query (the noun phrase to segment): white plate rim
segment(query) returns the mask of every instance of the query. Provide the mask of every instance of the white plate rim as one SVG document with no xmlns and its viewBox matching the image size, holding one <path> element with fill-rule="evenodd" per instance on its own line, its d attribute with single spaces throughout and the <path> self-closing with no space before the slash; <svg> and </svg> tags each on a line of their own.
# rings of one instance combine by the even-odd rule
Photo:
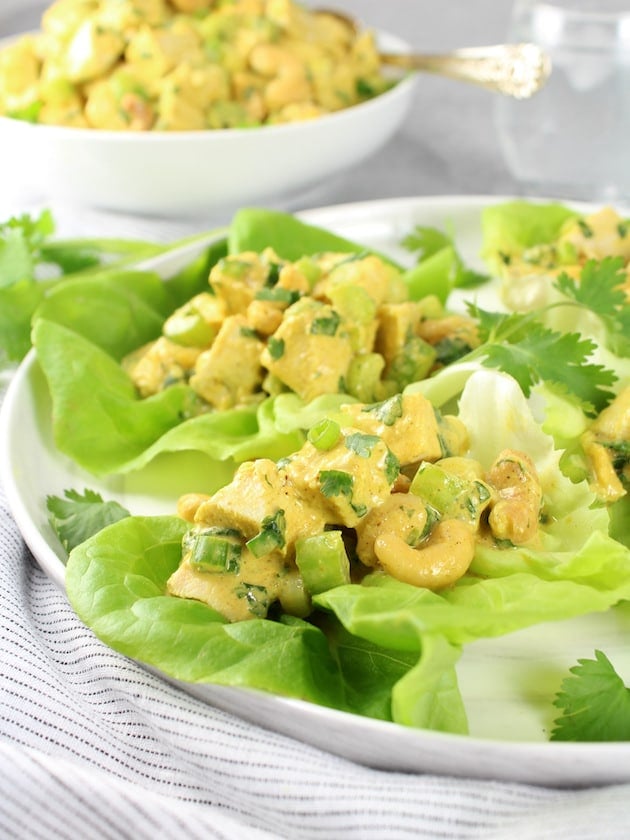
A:
<svg viewBox="0 0 630 840">
<path fill-rule="evenodd" d="M 506 741 L 407 728 L 396 724 L 357 716 L 305 702 L 254 691 L 201 684 L 175 683 L 191 694 L 260 725 L 365 765 L 396 771 L 442 773 L 451 775 L 563 787 L 588 786 L 630 781 L 630 743 L 585 743 Z M 36 366 L 35 353 L 31 350 L 10 381 L 0 411 L 0 477 L 10 510 L 26 543 L 45 573 L 63 590 L 64 568 L 50 541 L 33 520 L 16 475 L 16 465 L 12 444 L 22 400 Z M 480 211 L 484 206 L 509 200 L 515 196 L 449 196 L 406 197 L 350 203 L 312 209 L 298 214 L 313 224 L 329 225 L 329 220 L 361 221 L 414 211 L 442 211 L 454 206 Z M 186 245 L 186 259 L 204 243 Z M 154 267 L 160 263 L 160 257 L 151 260 Z M 542 202 L 557 199 L 527 199 Z"/>
</svg>

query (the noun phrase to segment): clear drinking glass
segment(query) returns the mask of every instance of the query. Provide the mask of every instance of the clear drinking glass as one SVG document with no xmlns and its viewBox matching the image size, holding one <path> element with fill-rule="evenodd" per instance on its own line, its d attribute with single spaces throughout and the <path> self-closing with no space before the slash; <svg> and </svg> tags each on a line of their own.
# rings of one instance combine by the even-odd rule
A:
<svg viewBox="0 0 630 840">
<path fill-rule="evenodd" d="M 510 40 L 536 42 L 550 54 L 553 67 L 550 79 L 541 91 L 528 100 L 518 101 L 498 96 L 495 103 L 496 130 L 509 169 L 522 186 L 524 193 L 630 205 L 630 0 L 552 0 L 548 2 L 533 0 L 516 0 L 512 11 Z"/>
</svg>

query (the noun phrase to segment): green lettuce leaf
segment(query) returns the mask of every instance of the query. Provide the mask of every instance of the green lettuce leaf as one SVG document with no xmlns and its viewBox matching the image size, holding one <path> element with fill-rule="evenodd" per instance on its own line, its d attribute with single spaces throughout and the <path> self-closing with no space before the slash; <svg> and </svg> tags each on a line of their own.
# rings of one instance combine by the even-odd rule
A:
<svg viewBox="0 0 630 840">
<path fill-rule="evenodd" d="M 110 526 L 74 550 L 67 564 L 66 583 L 69 600 L 80 618 L 107 644 L 126 655 L 158 668 L 176 680 L 247 687 L 307 700 L 340 709 L 346 709 L 342 680 L 323 633 L 312 625 L 298 619 L 289 619 L 285 622 L 255 620 L 230 624 L 208 606 L 198 601 L 171 597 L 165 594 L 165 583 L 181 560 L 181 539 L 188 525 L 175 517 L 130 517 Z"/>
<path fill-rule="evenodd" d="M 266 209 L 244 208 L 235 213 L 230 225 L 228 237 L 228 251 L 233 254 L 248 251 L 262 252 L 270 246 L 282 260 L 295 261 L 302 257 L 324 252 L 350 253 L 364 251 L 373 251 L 323 228 L 309 224 L 288 213 Z M 385 257 L 386 261 L 392 263 L 391 259 Z"/>
<path fill-rule="evenodd" d="M 558 236 L 567 220 L 579 214 L 560 203 L 538 203 L 522 200 L 517 200 L 488 206 L 482 213 L 482 256 L 493 271 L 500 274 L 502 269 L 513 257 L 521 254 L 524 249 L 540 244 L 552 242 Z"/>
<path fill-rule="evenodd" d="M 288 697 L 294 697 L 373 718 L 448 731 L 466 732 L 466 721 L 454 669 L 460 650 L 438 637 L 426 636 L 421 645 L 421 654 L 392 649 L 351 634 L 331 616 L 320 618 L 316 624 L 282 615 L 278 621 L 257 619 L 231 624 L 204 603 L 165 595 L 166 582 L 181 560 L 181 538 L 189 526 L 177 517 L 127 517 L 99 532 L 71 551 L 67 566 L 66 587 L 70 602 L 81 619 L 107 644 L 125 655 L 161 670 L 167 677 L 188 682 L 209 683 L 261 690 Z"/>
<path fill-rule="evenodd" d="M 605 610 L 630 596 L 630 551 L 606 535 L 597 532 L 578 552 L 538 552 L 520 549 L 486 551 L 479 549 L 469 573 L 451 589 L 436 593 L 400 582 L 383 574 L 373 573 L 359 585 L 353 584 L 336 588 L 315 597 L 317 606 L 332 611 L 350 633 L 395 650 L 420 652 L 421 640 L 427 633 L 440 635 L 452 645 L 460 645 L 482 638 L 496 637 L 546 621 L 554 621 Z"/>
</svg>

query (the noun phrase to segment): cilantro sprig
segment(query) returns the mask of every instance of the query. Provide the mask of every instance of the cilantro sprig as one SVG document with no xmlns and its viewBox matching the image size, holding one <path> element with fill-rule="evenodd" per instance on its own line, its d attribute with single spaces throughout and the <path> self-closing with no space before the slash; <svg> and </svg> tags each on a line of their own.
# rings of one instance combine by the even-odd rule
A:
<svg viewBox="0 0 630 840">
<path fill-rule="evenodd" d="M 478 330 L 482 344 L 464 358 L 468 359 L 478 358 L 484 366 L 502 370 L 515 378 L 526 396 L 530 395 L 532 387 L 543 380 L 553 386 L 558 391 L 565 391 L 579 400 L 586 413 L 592 414 L 601 411 L 615 395 L 608 389 L 617 379 L 616 372 L 589 360 L 597 346 L 591 339 L 582 337 L 579 333 L 561 333 L 544 326 L 539 320 L 540 310 L 523 314 L 508 314 L 486 311 L 473 304 L 469 304 L 469 313 L 478 320 Z"/>
<path fill-rule="evenodd" d="M 64 490 L 64 497 L 52 496 L 46 497 L 50 523 L 65 550 L 69 553 L 74 548 L 107 526 L 129 516 L 130 512 L 116 501 L 104 501 L 100 494 L 86 488 L 82 494 L 74 490 Z"/>
<path fill-rule="evenodd" d="M 624 268 L 624 260 L 620 257 L 607 257 L 600 261 L 591 260 L 586 263 L 582 270 L 579 283 L 565 272 L 557 279 L 556 288 L 569 299 L 589 309 L 599 317 L 605 327 L 611 350 L 621 356 L 630 356 L 630 301 L 622 285 L 627 278 Z"/>
<path fill-rule="evenodd" d="M 563 711 L 561 717 L 554 722 L 555 726 L 551 734 L 551 741 L 630 741 L 630 692 L 608 658 L 603 652 L 596 650 L 594 659 L 579 659 L 577 665 L 569 669 L 571 676 L 565 678 L 554 700 L 554 705 Z"/>
</svg>

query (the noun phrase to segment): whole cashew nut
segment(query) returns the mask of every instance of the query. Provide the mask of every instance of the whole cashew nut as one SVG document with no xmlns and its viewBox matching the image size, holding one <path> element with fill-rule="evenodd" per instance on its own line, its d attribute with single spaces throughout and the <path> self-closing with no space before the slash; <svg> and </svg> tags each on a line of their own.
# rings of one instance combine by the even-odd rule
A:
<svg viewBox="0 0 630 840">
<path fill-rule="evenodd" d="M 369 566 L 377 565 L 379 559 L 375 552 L 375 542 L 381 533 L 396 533 L 404 544 L 408 546 L 416 544 L 422 538 L 427 521 L 427 512 L 424 502 L 417 496 L 408 493 L 394 492 L 380 505 L 372 509 L 361 521 L 356 528 L 358 540 L 357 545 L 357 554 L 362 563 Z"/>
<path fill-rule="evenodd" d="M 377 537 L 374 543 L 374 551 L 382 568 L 393 577 L 403 582 L 416 586 L 436 590 L 452 585 L 466 573 L 474 556 L 475 546 L 475 533 L 472 527 L 461 520 L 447 519 L 439 522 L 435 525 L 428 540 L 418 548 L 414 548 L 405 542 L 399 534 L 392 532 L 384 533 Z"/>
</svg>

